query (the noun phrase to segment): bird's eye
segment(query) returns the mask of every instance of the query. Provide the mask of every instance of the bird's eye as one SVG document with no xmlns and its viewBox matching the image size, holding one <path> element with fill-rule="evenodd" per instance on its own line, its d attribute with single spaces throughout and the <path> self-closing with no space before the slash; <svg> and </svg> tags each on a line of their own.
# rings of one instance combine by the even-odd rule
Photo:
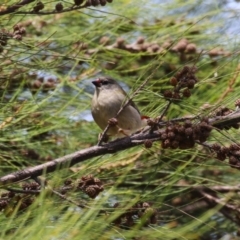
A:
<svg viewBox="0 0 240 240">
<path fill-rule="evenodd" d="M 103 80 L 102 83 L 103 85 L 107 85 L 109 82 L 107 80 Z"/>
</svg>

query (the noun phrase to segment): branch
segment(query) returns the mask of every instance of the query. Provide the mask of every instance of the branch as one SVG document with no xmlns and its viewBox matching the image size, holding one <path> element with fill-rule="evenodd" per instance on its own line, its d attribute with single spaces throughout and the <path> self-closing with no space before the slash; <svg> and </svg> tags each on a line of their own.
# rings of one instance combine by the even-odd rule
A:
<svg viewBox="0 0 240 240">
<path fill-rule="evenodd" d="M 153 142 L 161 140 L 161 131 L 165 131 L 163 130 L 157 130 L 152 133 L 142 133 L 131 135 L 133 136 L 117 139 L 104 145 L 100 146 L 97 145 L 86 149 L 81 150 L 71 154 L 64 156 L 43 164 L 32 167 L 27 168 L 23 170 L 8 174 L 0 178 L 0 186 L 4 186 L 8 184 L 39 176 L 45 173 L 49 173 L 59 169 L 68 168 L 78 163 L 82 162 L 91 158 L 99 156 L 110 153 L 114 153 L 123 150 L 131 148 L 135 146 L 143 144 L 147 139 Z M 240 111 L 236 111 L 226 116 L 222 117 L 211 118 L 209 122 L 215 127 L 220 126 L 227 126 L 233 123 L 240 123 Z"/>
<path fill-rule="evenodd" d="M 34 0 L 22 0 L 21 2 L 13 5 L 9 7 L 6 8 L 8 9 L 0 11 L 0 15 L 3 15 L 15 12 L 17 10 L 25 5 L 29 4 L 30 3 L 36 1 Z"/>
<path fill-rule="evenodd" d="M 240 214 L 240 210 L 236 204 L 236 206 L 228 203 L 228 200 L 230 199 L 221 199 L 217 197 L 207 193 L 203 191 L 199 191 L 199 192 L 204 198 L 210 206 L 214 206 L 219 205 L 221 206 L 220 212 L 226 217 L 230 219 L 230 220 L 234 222 L 239 226 L 240 224 L 239 220 L 234 216 L 238 214 L 238 215 Z"/>
<path fill-rule="evenodd" d="M 95 146 L 85 149 L 76 152 L 56 159 L 46 163 L 32 167 L 27 168 L 23 170 L 8 174 L 0 178 L 0 186 L 4 186 L 8 184 L 34 177 L 39 176 L 43 174 L 49 173 L 59 169 L 68 168 L 76 164 L 84 161 L 94 157 L 100 156 L 105 154 L 112 153 L 127 149 L 142 144 L 147 139 L 154 141 L 160 140 L 160 136 L 158 132 L 150 134 L 137 134 L 130 137 L 121 138 L 108 143 L 102 146 Z"/>
<path fill-rule="evenodd" d="M 240 110 L 237 110 L 225 116 L 221 116 L 210 119 L 209 118 L 209 122 L 210 122 L 212 126 L 217 127 L 225 127 L 230 125 L 235 124 L 240 122 Z"/>
<path fill-rule="evenodd" d="M 18 3 L 6 8 L 5 10 L 0 11 L 0 16 L 16 12 L 16 14 L 27 15 L 48 15 L 60 13 L 68 12 L 85 8 L 87 8 L 93 10 L 89 7 L 93 6 L 86 3 L 85 4 L 80 6 L 76 5 L 73 4 L 71 7 L 65 8 L 60 11 L 59 12 L 55 9 L 51 11 L 33 11 L 35 10 L 29 11 L 15 11 L 17 10 L 25 5 L 35 1 L 36 0 L 23 0 L 19 3 Z M 116 15 L 120 16 L 122 15 L 117 14 L 113 14 Z M 125 17 L 127 20 L 128 18 Z M 105 12 L 103 11 L 102 11 L 100 12 Z M 108 3 L 110 3 L 109 1 Z"/>
<path fill-rule="evenodd" d="M 195 191 L 201 191 L 210 192 L 208 191 L 215 192 L 227 193 L 230 192 L 240 192 L 240 185 L 233 186 L 227 185 L 222 186 L 220 185 L 213 186 L 197 185 L 183 184 L 185 185 L 177 184 L 175 185 L 171 185 L 171 188 L 176 189 L 181 189 L 181 191 L 186 191 L 184 190 L 190 191 L 188 190 Z M 148 189 L 152 190 L 161 185 L 161 187 L 169 187 L 169 184 L 165 184 L 161 182 L 151 183 L 146 182 L 142 181 L 138 181 L 137 178 L 129 183 L 127 182 L 123 182 L 117 186 L 130 188 L 133 187 L 140 189 Z M 172 193 L 175 194 L 175 192 Z"/>
<path fill-rule="evenodd" d="M 74 6 L 67 8 L 64 9 L 60 12 L 55 11 L 57 10 L 47 11 L 41 11 L 37 12 L 33 11 L 18 11 L 17 14 L 32 15 L 50 15 L 60 13 L 68 12 L 77 10 L 89 7 L 85 5 L 81 6 Z M 1 16 L 1 11 L 0 14 Z"/>
</svg>

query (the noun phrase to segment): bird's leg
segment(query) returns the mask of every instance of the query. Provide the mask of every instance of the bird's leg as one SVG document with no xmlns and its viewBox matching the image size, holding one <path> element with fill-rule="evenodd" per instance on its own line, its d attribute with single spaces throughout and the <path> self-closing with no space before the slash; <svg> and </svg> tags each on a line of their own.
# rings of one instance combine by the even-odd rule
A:
<svg viewBox="0 0 240 240">
<path fill-rule="evenodd" d="M 118 133 L 120 133 L 126 136 L 128 136 L 131 134 L 127 133 L 128 130 L 123 129 L 118 126 L 118 120 L 116 118 L 112 118 L 108 120 L 108 124 L 112 127 L 116 127 L 118 129 Z"/>
<path fill-rule="evenodd" d="M 112 118 L 108 120 L 108 123 L 110 127 L 115 127 L 119 130 L 117 131 L 122 133 L 124 131 L 120 128 L 119 128 L 118 124 L 118 120 L 116 118 Z"/>
<path fill-rule="evenodd" d="M 126 136 L 130 136 L 130 134 L 126 132 L 129 131 L 118 127 L 118 133 L 120 133 Z"/>
</svg>

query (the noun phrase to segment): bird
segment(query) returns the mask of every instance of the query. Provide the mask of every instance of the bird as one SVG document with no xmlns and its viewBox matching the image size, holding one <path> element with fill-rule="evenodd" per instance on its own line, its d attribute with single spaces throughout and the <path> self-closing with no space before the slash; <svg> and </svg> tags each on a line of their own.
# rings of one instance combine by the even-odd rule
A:
<svg viewBox="0 0 240 240">
<path fill-rule="evenodd" d="M 126 93 L 116 80 L 109 77 L 101 77 L 91 82 L 95 85 L 95 91 L 92 99 L 91 108 L 92 115 L 94 120 L 99 127 L 103 130 L 110 124 L 110 127 L 107 132 L 107 136 L 119 138 L 126 136 L 128 136 L 146 126 L 148 117 L 146 116 L 141 116 L 140 112 L 134 102 L 130 100 L 128 105 L 123 109 L 117 117 L 116 116 L 120 109 L 129 98 Z"/>
</svg>

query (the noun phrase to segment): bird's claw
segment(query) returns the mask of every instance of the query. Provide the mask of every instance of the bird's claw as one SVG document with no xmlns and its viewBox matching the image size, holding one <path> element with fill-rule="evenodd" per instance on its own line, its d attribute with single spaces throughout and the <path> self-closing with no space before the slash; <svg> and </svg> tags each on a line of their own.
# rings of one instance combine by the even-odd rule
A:
<svg viewBox="0 0 240 240">
<path fill-rule="evenodd" d="M 126 132 L 127 131 L 121 128 L 119 128 L 118 131 L 118 133 L 120 133 L 126 136 L 128 136 L 130 135 Z"/>
</svg>

